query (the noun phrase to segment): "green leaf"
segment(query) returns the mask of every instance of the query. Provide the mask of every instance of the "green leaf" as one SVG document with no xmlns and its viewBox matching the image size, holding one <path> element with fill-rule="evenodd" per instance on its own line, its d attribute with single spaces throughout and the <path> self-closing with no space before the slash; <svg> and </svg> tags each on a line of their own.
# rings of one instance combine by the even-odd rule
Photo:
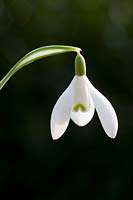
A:
<svg viewBox="0 0 133 200">
<path fill-rule="evenodd" d="M 50 46 L 46 46 L 39 48 L 36 49 L 30 52 L 20 59 L 11 69 L 0 82 L 0 90 L 1 90 L 8 80 L 19 70 L 25 66 L 33 62 L 42 58 L 55 55 L 68 52 L 76 52 L 78 53 L 82 50 L 79 48 L 70 46 L 56 45 L 52 45 Z"/>
</svg>

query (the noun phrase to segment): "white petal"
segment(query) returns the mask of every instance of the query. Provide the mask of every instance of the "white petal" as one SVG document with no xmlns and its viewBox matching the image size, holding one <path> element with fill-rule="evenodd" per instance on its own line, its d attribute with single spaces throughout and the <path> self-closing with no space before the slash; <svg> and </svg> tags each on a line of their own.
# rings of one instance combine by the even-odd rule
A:
<svg viewBox="0 0 133 200">
<path fill-rule="evenodd" d="M 67 89 L 65 90 L 56 103 L 53 109 L 51 117 L 51 132 L 53 139 L 57 139 L 61 137 L 67 128 L 67 127 L 69 123 L 72 104 L 72 86 L 73 81 L 72 81 Z"/>
<path fill-rule="evenodd" d="M 87 76 L 75 76 L 73 80 L 73 94 L 72 103 L 73 107 L 74 107 L 79 104 L 81 104 L 86 108 L 87 112 L 91 106 L 90 98 L 87 84 L 86 83 L 86 79 L 85 77 Z"/>
<path fill-rule="evenodd" d="M 101 94 L 90 82 L 86 76 L 86 79 L 88 83 L 89 90 L 93 100 L 97 112 L 102 125 L 104 130 L 109 137 L 114 138 L 115 138 L 116 135 L 118 130 L 118 121 L 115 110 L 114 109 L 111 104 L 106 98 L 106 97 Z"/>
<path fill-rule="evenodd" d="M 91 121 L 92 118 L 94 114 L 95 109 L 94 106 L 91 96 L 89 94 L 89 103 L 90 107 L 88 111 L 84 112 L 80 111 L 80 110 L 77 112 L 72 111 L 71 114 L 71 119 L 79 126 L 84 126 Z"/>
</svg>

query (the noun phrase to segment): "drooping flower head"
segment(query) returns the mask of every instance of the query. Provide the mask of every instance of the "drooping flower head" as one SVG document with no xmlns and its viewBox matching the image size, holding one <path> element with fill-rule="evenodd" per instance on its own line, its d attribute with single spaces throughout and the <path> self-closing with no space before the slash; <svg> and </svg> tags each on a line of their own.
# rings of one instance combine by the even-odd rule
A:
<svg viewBox="0 0 133 200">
<path fill-rule="evenodd" d="M 84 126 L 91 121 L 94 114 L 95 108 L 97 112 L 103 128 L 107 135 L 112 138 L 115 138 L 118 128 L 118 122 L 116 114 L 112 106 L 108 100 L 93 86 L 89 80 L 86 75 L 86 65 L 85 61 L 83 57 L 80 53 L 81 49 L 77 47 L 60 45 L 49 45 L 51 46 L 46 46 L 38 48 L 28 53 L 17 62 L 2 79 L 0 82 L 0 91 L 4 86 L 14 74 L 24 67 L 37 60 L 47 57 L 59 54 L 70 52 L 76 52 L 77 54 L 75 61 L 75 75 L 72 81 L 68 87 L 60 97 L 54 107 L 52 112 L 51 119 L 51 131 L 53 139 L 57 139 L 61 137 L 67 128 L 71 118 L 73 122 L 79 126 Z"/>
<path fill-rule="evenodd" d="M 51 131 L 53 139 L 57 139 L 61 137 L 66 130 L 68 126 L 70 120 L 71 118 L 73 122 L 79 126 L 84 126 L 90 122 L 93 117 L 96 108 L 96 110 L 99 118 L 103 128 L 107 135 L 112 138 L 115 138 L 118 128 L 118 122 L 116 114 L 114 109 L 111 104 L 107 99 L 107 98 L 100 93 L 91 83 L 87 77 L 86 74 L 86 65 L 85 61 L 83 57 L 79 52 L 75 60 L 75 75 L 73 79 L 68 87 L 63 93 L 58 100 L 53 109 L 51 117 Z"/>
</svg>

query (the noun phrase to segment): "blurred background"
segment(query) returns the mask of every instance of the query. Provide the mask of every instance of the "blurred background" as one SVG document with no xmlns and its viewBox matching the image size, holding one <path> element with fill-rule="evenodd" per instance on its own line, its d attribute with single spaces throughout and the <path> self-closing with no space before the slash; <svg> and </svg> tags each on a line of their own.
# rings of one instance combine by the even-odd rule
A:
<svg viewBox="0 0 133 200">
<path fill-rule="evenodd" d="M 0 0 L 0 77 L 1 79 L 20 58 L 33 49 L 43 46 L 57 44 L 62 44 L 80 47 L 87 64 L 87 75 L 91 81 L 110 101 L 116 110 L 119 120 L 119 129 L 117 137 L 113 140 L 107 137 L 102 128 L 96 113 L 91 122 L 86 126 L 82 128 L 78 127 L 71 121 L 67 130 L 60 140 L 52 141 L 49 124 L 52 110 L 58 98 L 66 88 L 74 76 L 74 65 L 75 53 L 68 53 L 43 59 L 35 62 L 19 71 L 5 86 L 1 91 L 0 100 L 0 183 L 1 192 L 0 195 L 2 199 L 9 199 L 14 198 L 23 199 L 27 197 L 34 200 L 65 200 L 78 199 L 101 200 L 124 200 L 129 198 L 132 192 L 133 162 L 133 125 L 132 121 L 133 105 L 133 68 L 133 0 L 112 0 L 110 1 L 102 0 L 13 0 Z"/>
</svg>

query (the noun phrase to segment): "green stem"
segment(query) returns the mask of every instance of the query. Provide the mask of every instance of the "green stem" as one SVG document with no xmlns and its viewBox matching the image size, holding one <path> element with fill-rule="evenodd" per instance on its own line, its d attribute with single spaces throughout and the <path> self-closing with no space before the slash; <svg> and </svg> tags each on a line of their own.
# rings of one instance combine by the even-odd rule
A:
<svg viewBox="0 0 133 200">
<path fill-rule="evenodd" d="M 0 82 L 0 91 L 3 87 L 12 76 L 19 70 L 25 66 L 33 62 L 42 58 L 59 54 L 69 52 L 74 52 L 78 53 L 82 50 L 79 48 L 70 46 L 56 45 L 52 45 L 50 46 L 46 46 L 39 48 L 36 49 L 30 52 L 20 59 L 10 70 L 4 77 Z"/>
</svg>

